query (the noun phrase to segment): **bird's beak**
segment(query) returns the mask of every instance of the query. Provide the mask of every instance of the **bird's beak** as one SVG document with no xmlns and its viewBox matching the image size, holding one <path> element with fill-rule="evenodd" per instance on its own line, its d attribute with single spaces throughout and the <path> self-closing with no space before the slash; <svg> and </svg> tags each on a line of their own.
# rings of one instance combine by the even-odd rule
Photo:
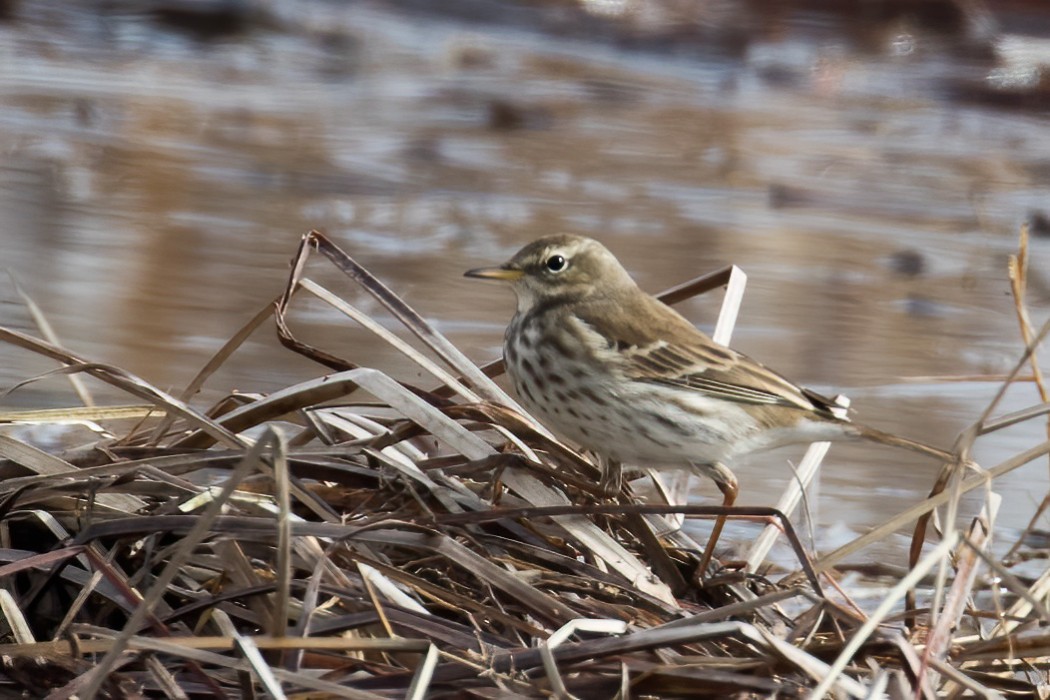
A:
<svg viewBox="0 0 1050 700">
<path fill-rule="evenodd" d="M 522 270 L 509 267 L 505 265 L 498 267 L 491 267 L 471 269 L 464 273 L 464 276 L 474 278 L 500 280 L 513 282 L 522 278 L 524 274 Z"/>
</svg>

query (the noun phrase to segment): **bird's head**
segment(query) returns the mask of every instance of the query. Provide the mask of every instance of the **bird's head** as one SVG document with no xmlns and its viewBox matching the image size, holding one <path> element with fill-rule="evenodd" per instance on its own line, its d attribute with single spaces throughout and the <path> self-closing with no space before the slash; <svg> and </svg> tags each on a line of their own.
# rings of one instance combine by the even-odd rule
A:
<svg viewBox="0 0 1050 700">
<path fill-rule="evenodd" d="M 506 281 L 510 283 L 518 299 L 518 311 L 523 312 L 547 300 L 566 297 L 582 301 L 594 295 L 611 295 L 622 289 L 634 287 L 634 282 L 614 256 L 601 243 L 586 237 L 564 234 L 558 234 L 537 239 L 520 250 L 507 262 L 497 267 L 475 268 L 464 273 L 468 277 Z"/>
</svg>

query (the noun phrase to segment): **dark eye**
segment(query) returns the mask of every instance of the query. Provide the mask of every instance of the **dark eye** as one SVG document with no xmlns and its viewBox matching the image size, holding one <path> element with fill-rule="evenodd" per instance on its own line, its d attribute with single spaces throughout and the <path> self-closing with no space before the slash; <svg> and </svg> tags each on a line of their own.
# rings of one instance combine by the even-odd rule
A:
<svg viewBox="0 0 1050 700">
<path fill-rule="evenodd" d="M 545 263 L 547 269 L 553 272 L 559 272 L 566 268 L 567 262 L 565 258 L 561 255 L 556 254 L 548 258 Z"/>
</svg>

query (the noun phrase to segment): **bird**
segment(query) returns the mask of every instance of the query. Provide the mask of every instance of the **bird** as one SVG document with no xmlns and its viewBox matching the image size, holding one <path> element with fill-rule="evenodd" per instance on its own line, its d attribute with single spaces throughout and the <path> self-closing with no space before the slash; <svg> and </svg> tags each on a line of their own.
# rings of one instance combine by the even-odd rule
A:
<svg viewBox="0 0 1050 700">
<path fill-rule="evenodd" d="M 623 463 L 649 467 L 690 469 L 713 480 L 723 494 L 723 506 L 731 506 L 738 495 L 738 482 L 726 463 L 747 454 L 797 443 L 863 439 L 907 449 L 944 461 L 953 459 L 947 451 L 854 422 L 834 400 L 802 387 L 738 351 L 719 344 L 675 310 L 641 289 L 610 250 L 594 239 L 571 234 L 553 234 L 527 244 L 501 266 L 468 269 L 464 276 L 509 283 L 516 297 L 516 310 L 505 332 L 503 347 L 506 371 L 523 406 L 547 428 L 603 459 L 602 489 L 608 492 L 619 492 L 619 465 Z M 702 561 L 707 562 L 725 519 L 718 519 Z"/>
</svg>

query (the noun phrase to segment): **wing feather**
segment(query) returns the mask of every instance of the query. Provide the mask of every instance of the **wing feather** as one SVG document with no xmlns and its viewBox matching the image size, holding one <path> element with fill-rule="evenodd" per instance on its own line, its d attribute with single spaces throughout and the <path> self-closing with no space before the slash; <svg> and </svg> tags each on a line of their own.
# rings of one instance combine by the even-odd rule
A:
<svg viewBox="0 0 1050 700">
<path fill-rule="evenodd" d="M 727 350 L 722 357 L 698 351 L 693 344 L 686 346 L 669 344 L 663 340 L 651 345 L 630 347 L 622 353 L 627 362 L 625 373 L 632 379 L 695 391 L 711 398 L 750 404 L 787 406 L 811 410 L 819 408 L 802 390 L 760 364 L 736 352 Z"/>
<path fill-rule="evenodd" d="M 651 297 L 632 308 L 618 307 L 615 314 L 608 309 L 594 309 L 591 313 L 577 312 L 577 317 L 606 339 L 608 348 L 617 350 L 623 361 L 621 369 L 627 378 L 696 392 L 709 398 L 755 405 L 792 407 L 831 416 L 833 402 L 795 384 L 743 354 L 719 345 L 672 309 Z"/>
</svg>

